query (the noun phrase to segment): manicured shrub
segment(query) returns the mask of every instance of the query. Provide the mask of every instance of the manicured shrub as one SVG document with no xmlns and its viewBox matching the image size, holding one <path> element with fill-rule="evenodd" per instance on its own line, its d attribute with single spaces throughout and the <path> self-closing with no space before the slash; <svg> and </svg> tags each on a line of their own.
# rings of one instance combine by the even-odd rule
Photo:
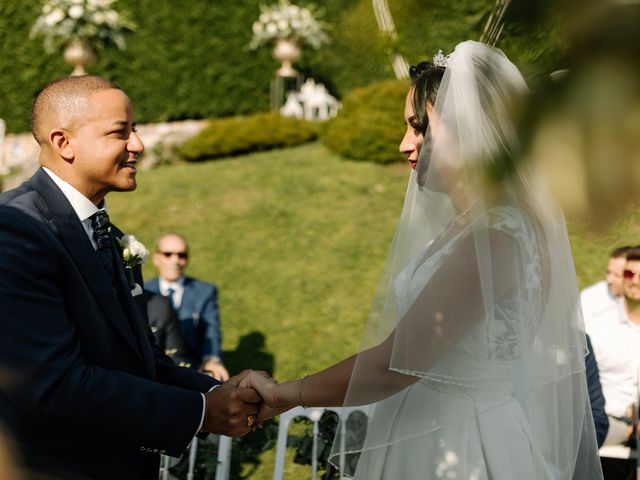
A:
<svg viewBox="0 0 640 480">
<path fill-rule="evenodd" d="M 249 152 L 292 146 L 315 140 L 318 134 L 318 125 L 310 122 L 293 118 L 287 118 L 275 113 L 259 113 L 248 116 L 237 116 L 211 120 L 208 126 L 199 133 L 182 144 L 178 149 L 178 154 L 188 161 L 198 161 L 220 157 L 236 155 Z"/>
<path fill-rule="evenodd" d="M 405 100 L 409 85 L 409 81 L 384 81 L 374 83 L 368 86 L 353 90 L 343 101 L 343 106 L 338 116 L 330 121 L 322 135 L 322 141 L 330 148 L 341 155 L 350 159 L 383 163 L 392 163 L 403 159 L 397 148 L 404 134 L 403 116 Z"/>
</svg>

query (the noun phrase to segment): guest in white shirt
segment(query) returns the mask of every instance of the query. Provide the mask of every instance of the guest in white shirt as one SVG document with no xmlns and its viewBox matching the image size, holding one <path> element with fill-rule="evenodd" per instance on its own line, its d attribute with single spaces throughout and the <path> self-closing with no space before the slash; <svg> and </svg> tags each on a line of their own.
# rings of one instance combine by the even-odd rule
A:
<svg viewBox="0 0 640 480">
<path fill-rule="evenodd" d="M 610 255 L 607 266 L 606 278 L 605 279 L 587 287 L 581 291 L 581 301 L 585 323 L 592 321 L 593 317 L 610 308 L 615 305 L 617 299 L 621 298 L 623 291 L 623 282 L 622 273 L 625 267 L 626 261 L 626 254 L 632 248 L 629 246 L 624 246 L 615 249 Z"/>
<path fill-rule="evenodd" d="M 640 246 L 628 249 L 626 261 L 623 271 L 623 296 L 611 307 L 601 311 L 592 317 L 592 321 L 586 324 L 587 332 L 591 338 L 600 373 L 600 379 L 605 399 L 605 409 L 609 417 L 610 427 L 605 445 L 625 443 L 629 438 L 631 431 L 630 423 L 634 421 L 634 413 L 638 398 L 638 373 L 640 369 Z"/>
</svg>

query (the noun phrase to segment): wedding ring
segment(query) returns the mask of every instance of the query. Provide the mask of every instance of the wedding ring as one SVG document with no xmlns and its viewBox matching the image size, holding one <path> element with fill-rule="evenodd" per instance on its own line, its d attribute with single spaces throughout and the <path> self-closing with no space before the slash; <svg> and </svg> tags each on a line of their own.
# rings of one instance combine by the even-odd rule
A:
<svg viewBox="0 0 640 480">
<path fill-rule="evenodd" d="M 252 415 L 248 415 L 247 418 L 247 427 L 251 427 L 255 422 L 255 417 Z"/>
</svg>

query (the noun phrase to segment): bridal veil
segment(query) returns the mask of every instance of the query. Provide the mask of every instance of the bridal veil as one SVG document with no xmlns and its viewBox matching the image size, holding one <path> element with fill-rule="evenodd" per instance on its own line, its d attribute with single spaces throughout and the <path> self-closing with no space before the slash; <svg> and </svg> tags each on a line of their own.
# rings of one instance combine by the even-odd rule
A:
<svg viewBox="0 0 640 480">
<path fill-rule="evenodd" d="M 586 342 L 573 263 L 563 216 L 548 195 L 520 149 L 515 121 L 527 99 L 527 88 L 521 73 L 499 50 L 471 40 L 458 45 L 446 61 L 446 66 L 416 170 L 411 173 L 401 216 L 348 389 L 345 406 L 372 403 L 363 443 L 351 439 L 358 436 L 351 422 L 346 422 L 348 469 L 343 473 L 362 478 L 484 478 L 579 479 L 602 478 L 585 377 Z M 335 440 L 331 461 L 337 465 L 341 446 Z"/>
</svg>

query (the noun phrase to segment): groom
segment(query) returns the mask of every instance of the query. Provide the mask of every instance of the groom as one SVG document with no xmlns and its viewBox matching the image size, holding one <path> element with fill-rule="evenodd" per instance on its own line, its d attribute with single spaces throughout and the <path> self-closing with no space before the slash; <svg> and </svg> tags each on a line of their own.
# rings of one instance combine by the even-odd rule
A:
<svg viewBox="0 0 640 480">
<path fill-rule="evenodd" d="M 130 289 L 114 239 L 123 234 L 110 224 L 105 208 L 105 196 L 112 191 L 133 191 L 136 187 L 136 162 L 144 147 L 136 132 L 132 107 L 128 97 L 117 85 L 96 76 L 63 78 L 46 86 L 35 99 L 31 118 L 32 132 L 41 148 L 39 160 L 42 167 L 22 186 L 0 195 L 0 419 L 0 428 L 13 437 L 20 458 L 30 472 L 62 479 L 108 479 L 155 480 L 158 476 L 159 453 L 179 456 L 197 432 L 209 432 L 235 436 L 248 433 L 260 398 L 254 390 L 237 387 L 242 374 L 222 384 L 193 370 L 177 367 L 154 343 L 146 322 L 145 298 L 138 289 Z M 135 266 L 136 283 L 142 284 L 140 268 Z"/>
</svg>

